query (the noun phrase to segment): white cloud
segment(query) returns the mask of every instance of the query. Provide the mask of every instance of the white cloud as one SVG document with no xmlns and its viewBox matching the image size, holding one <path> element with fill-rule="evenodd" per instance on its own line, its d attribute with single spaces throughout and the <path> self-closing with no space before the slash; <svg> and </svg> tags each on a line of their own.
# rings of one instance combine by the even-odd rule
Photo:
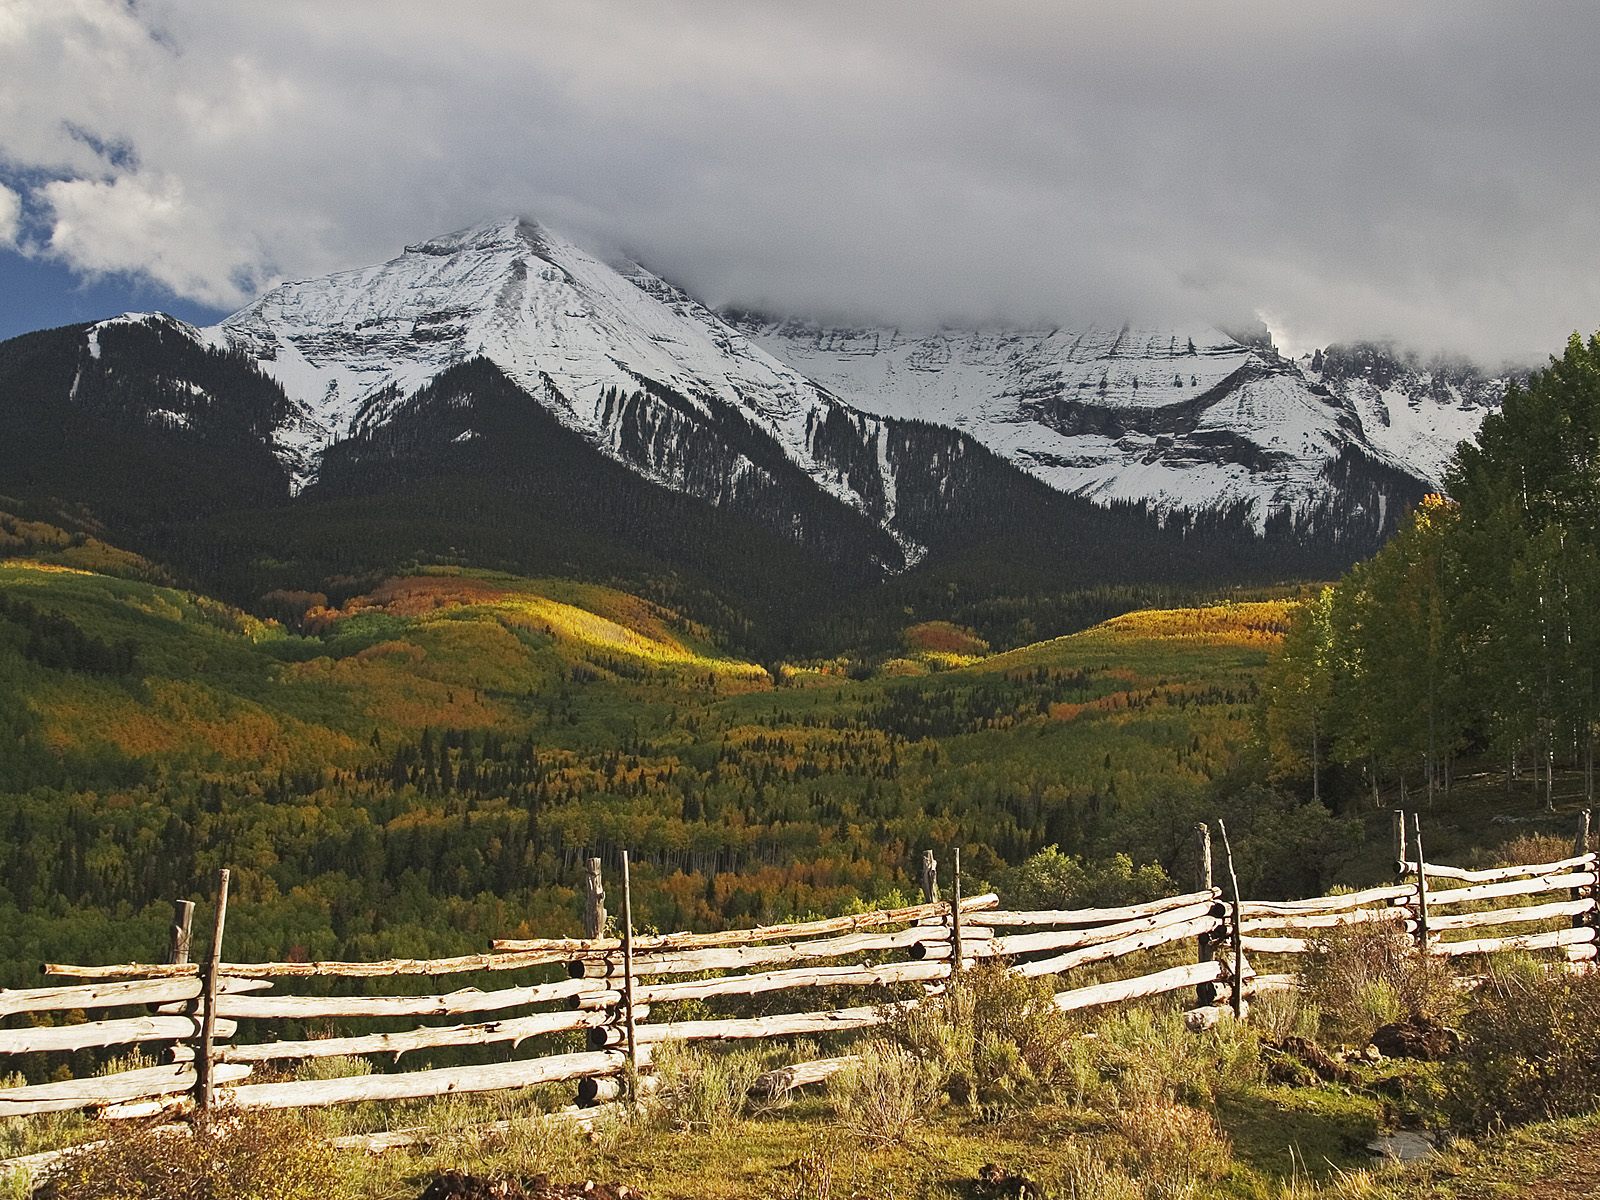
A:
<svg viewBox="0 0 1600 1200">
<path fill-rule="evenodd" d="M 238 305 L 250 297 L 253 262 L 245 245 L 221 232 L 213 214 L 188 203 L 179 180 L 169 177 L 151 178 L 134 172 L 109 180 L 59 180 L 44 184 L 37 192 L 51 212 L 52 226 L 48 250 L 88 273 L 140 272 L 178 295 L 216 306 Z"/>
<path fill-rule="evenodd" d="M 0 184 L 0 247 L 9 247 L 15 245 L 20 224 L 21 202 L 19 193 Z"/>
<path fill-rule="evenodd" d="M 84 271 L 137 270 L 187 296 L 225 305 L 276 273 L 299 276 L 380 260 L 409 241 L 509 210 L 628 246 L 712 299 L 916 321 L 990 316 L 1026 320 L 1183 316 L 1230 320 L 1262 311 L 1319 340 L 1382 334 L 1495 358 L 1557 349 L 1570 329 L 1600 326 L 1600 277 L 1586 252 L 1600 223 L 1600 153 L 1589 126 L 1600 105 L 1600 28 L 1582 2 L 1510 7 L 1478 0 L 1290 6 L 1275 0 L 1221 0 L 1205 6 L 1048 0 L 953 0 L 934 11 L 912 0 L 753 5 L 734 0 L 633 4 L 603 0 L 486 0 L 462 11 L 416 0 L 383 5 L 201 5 L 175 0 L 6 0 L 0 21 L 0 174 L 30 191 L 29 212 L 54 219 L 48 250 Z"/>
</svg>

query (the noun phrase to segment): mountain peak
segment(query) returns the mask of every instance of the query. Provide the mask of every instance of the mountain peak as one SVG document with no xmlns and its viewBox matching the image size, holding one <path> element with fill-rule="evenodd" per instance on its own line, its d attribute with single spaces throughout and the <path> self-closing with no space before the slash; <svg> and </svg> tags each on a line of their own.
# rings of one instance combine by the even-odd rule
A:
<svg viewBox="0 0 1600 1200">
<path fill-rule="evenodd" d="M 404 248 L 407 254 L 450 256 L 465 252 L 501 249 L 530 249 L 537 253 L 546 247 L 548 233 L 538 222 L 530 218 L 517 216 L 502 216 L 418 243 L 409 244 Z"/>
<path fill-rule="evenodd" d="M 1261 529 L 1273 515 L 1310 513 L 1343 498 L 1337 476 L 1350 456 L 1432 487 L 1457 442 L 1473 433 L 1498 393 L 1489 381 L 1469 398 L 1452 379 L 1313 376 L 1275 353 L 1264 328 L 1231 336 L 1204 324 L 915 332 L 720 317 L 637 263 L 609 262 L 525 217 L 507 214 L 414 244 L 390 262 L 278 287 L 204 335 L 252 357 L 298 406 L 304 418 L 280 440 L 313 470 L 327 445 L 386 425 L 419 390 L 456 365 L 487 359 L 573 433 L 662 485 L 727 501 L 797 469 L 825 492 L 900 535 L 891 425 L 914 419 L 966 435 L 1055 490 L 1110 502 L 1143 502 L 1164 510 L 1247 504 Z M 712 444 L 730 452 L 725 471 L 705 466 Z M 1381 516 L 1396 496 L 1353 502 Z"/>
</svg>

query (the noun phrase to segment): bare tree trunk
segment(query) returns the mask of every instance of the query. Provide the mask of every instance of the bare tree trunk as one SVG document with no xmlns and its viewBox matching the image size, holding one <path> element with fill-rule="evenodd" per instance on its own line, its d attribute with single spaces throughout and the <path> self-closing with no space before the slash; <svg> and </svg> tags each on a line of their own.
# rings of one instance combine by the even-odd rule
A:
<svg viewBox="0 0 1600 1200">
<path fill-rule="evenodd" d="M 1584 767 L 1585 797 L 1586 803 L 1592 803 L 1594 796 L 1594 741 L 1592 724 L 1587 728 L 1584 745 Z"/>
<path fill-rule="evenodd" d="M 1433 671 L 1430 658 L 1429 687 L 1428 746 L 1425 762 L 1427 798 L 1427 804 L 1431 808 L 1434 802 L 1437 757 L 1436 736 L 1436 725 Z"/>
<path fill-rule="evenodd" d="M 1547 735 L 1545 750 L 1545 765 L 1546 769 L 1545 806 L 1547 811 L 1553 811 L 1553 774 L 1554 758 L 1553 739 Z"/>
</svg>

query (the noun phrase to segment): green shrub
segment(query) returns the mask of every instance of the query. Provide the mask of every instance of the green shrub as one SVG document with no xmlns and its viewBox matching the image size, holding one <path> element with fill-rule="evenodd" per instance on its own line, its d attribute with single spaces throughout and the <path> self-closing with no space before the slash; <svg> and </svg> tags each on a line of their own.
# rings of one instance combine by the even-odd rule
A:
<svg viewBox="0 0 1600 1200">
<path fill-rule="evenodd" d="M 1231 1162 L 1231 1145 L 1211 1115 L 1190 1107 L 1158 1103 L 1144 1103 L 1116 1110 L 1111 1123 L 1130 1150 L 1135 1175 L 1147 1200 L 1189 1200 L 1212 1191 L 1208 1186 L 1228 1173 Z"/>
<path fill-rule="evenodd" d="M 472 1175 L 529 1178 L 542 1174 L 554 1177 L 588 1174 L 591 1160 L 619 1147 L 618 1135 L 634 1126 L 623 1117 L 602 1122 L 589 1132 L 568 1121 L 553 1120 L 540 1112 L 507 1108 L 505 1116 L 484 1123 L 482 1119 L 452 1128 L 436 1127 L 429 1146 L 434 1159 Z"/>
<path fill-rule="evenodd" d="M 1051 1200 L 1145 1200 L 1145 1193 L 1137 1181 L 1119 1166 L 1108 1161 L 1091 1146 L 1072 1142 L 1066 1148 L 1060 1160 L 1043 1175 L 1044 1195 Z"/>
<path fill-rule="evenodd" d="M 112 1123 L 105 1138 L 71 1155 L 51 1181 L 58 1200 L 329 1200 L 344 1194 L 331 1150 L 292 1118 L 278 1114 L 243 1113 L 196 1122 L 190 1134 L 129 1123 Z"/>
<path fill-rule="evenodd" d="M 1277 989 L 1264 992 L 1250 1002 L 1249 1021 L 1264 1041 L 1275 1043 L 1293 1035 L 1314 1041 L 1320 1031 L 1322 1017 L 1316 1003 L 1298 989 Z"/>
<path fill-rule="evenodd" d="M 29 1116 L 0 1118 L 0 1160 L 58 1148 L 97 1137 L 96 1123 L 87 1118 L 82 1112 L 68 1111 Z M 24 1086 L 29 1082 L 22 1073 L 0 1074 L 0 1091 Z"/>
<path fill-rule="evenodd" d="M 943 1081 L 939 1067 L 900 1045 L 884 1039 L 872 1039 L 861 1046 L 856 1062 L 830 1079 L 828 1092 L 842 1125 L 865 1141 L 884 1146 L 903 1141 L 923 1122 L 940 1101 Z"/>
<path fill-rule="evenodd" d="M 373 1069 L 371 1061 L 365 1058 L 347 1055 L 337 1055 L 307 1059 L 300 1063 L 294 1073 L 297 1080 L 318 1081 L 370 1075 Z"/>
<path fill-rule="evenodd" d="M 1441 1023 L 1453 1021 L 1461 1003 L 1448 962 L 1419 953 L 1409 934 L 1394 922 L 1368 922 L 1331 928 L 1314 939 L 1301 964 L 1299 981 L 1305 997 L 1320 1012 L 1324 1034 L 1341 1041 L 1364 1046 L 1378 1027 L 1405 1018 Z"/>
<path fill-rule="evenodd" d="M 718 1132 L 743 1113 L 751 1087 L 765 1068 L 759 1052 L 743 1049 L 716 1052 L 692 1048 L 682 1043 L 666 1042 L 655 1046 L 653 1062 L 658 1085 L 651 1108 L 658 1120 L 674 1129 Z"/>
<path fill-rule="evenodd" d="M 1461 1122 L 1480 1129 L 1510 1121 L 1545 1119 L 1591 1111 L 1600 1101 L 1600 973 L 1573 975 L 1555 968 L 1531 972 L 1525 968 L 1494 972 L 1470 1005 L 1463 1022 L 1464 1045 L 1462 1059 L 1450 1067 L 1447 1102 Z"/>
<path fill-rule="evenodd" d="M 1174 894 L 1179 888 L 1158 863 L 1136 866 L 1127 854 L 1118 854 L 1109 859 L 1091 860 L 1064 854 L 1053 844 L 1033 854 L 1019 866 L 998 872 L 995 886 L 1010 907 L 1026 910 L 1117 906 L 1138 903 Z"/>
<path fill-rule="evenodd" d="M 1099 1022 L 1089 1049 L 1108 1094 L 1100 1096 L 1099 1103 L 1114 1108 L 1213 1102 L 1220 1095 L 1236 1093 L 1260 1081 L 1262 1072 L 1258 1033 L 1249 1025 L 1225 1017 L 1209 1030 L 1192 1032 L 1178 1012 L 1156 1012 L 1144 1007 L 1110 1014 Z"/>
<path fill-rule="evenodd" d="M 911 1008 L 888 1009 L 887 1037 L 936 1068 L 942 1089 L 956 1102 L 1002 1107 L 1029 1106 L 1072 1078 L 1072 1048 L 1081 1036 L 1081 1024 L 1055 1006 L 1050 980 L 1017 976 L 996 962 L 981 963 L 963 976 L 961 985 Z"/>
</svg>

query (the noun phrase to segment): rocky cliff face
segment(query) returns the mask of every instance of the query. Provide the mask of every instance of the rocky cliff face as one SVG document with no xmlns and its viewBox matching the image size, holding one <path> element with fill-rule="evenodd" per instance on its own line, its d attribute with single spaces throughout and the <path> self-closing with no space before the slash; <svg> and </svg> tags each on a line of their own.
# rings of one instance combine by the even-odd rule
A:
<svg viewBox="0 0 1600 1200">
<path fill-rule="evenodd" d="M 1460 442 L 1474 437 L 1486 413 L 1497 409 L 1515 372 L 1491 373 L 1465 360 L 1438 357 L 1428 360 L 1387 343 L 1362 342 L 1328 347 L 1298 360 L 1295 367 L 1313 390 L 1320 388 L 1354 415 L 1368 444 L 1436 489 L 1442 486 L 1444 467 Z"/>
<path fill-rule="evenodd" d="M 1295 518 L 1363 501 L 1342 491 L 1353 470 L 1387 480 L 1368 498 L 1402 503 L 1417 489 L 1438 488 L 1444 463 L 1460 441 L 1473 435 L 1485 412 L 1497 405 L 1506 383 L 1464 364 L 1424 364 L 1372 346 L 1337 347 L 1297 362 L 1281 357 L 1265 335 L 1232 335 L 1204 326 L 1157 329 L 946 330 L 916 335 L 892 329 L 841 329 L 741 315 L 730 318 L 759 344 L 858 407 L 880 415 L 929 420 L 957 428 L 1059 490 L 1104 501 L 1142 501 L 1166 511 L 1248 504 L 1259 528 L 1275 516 Z"/>
</svg>

